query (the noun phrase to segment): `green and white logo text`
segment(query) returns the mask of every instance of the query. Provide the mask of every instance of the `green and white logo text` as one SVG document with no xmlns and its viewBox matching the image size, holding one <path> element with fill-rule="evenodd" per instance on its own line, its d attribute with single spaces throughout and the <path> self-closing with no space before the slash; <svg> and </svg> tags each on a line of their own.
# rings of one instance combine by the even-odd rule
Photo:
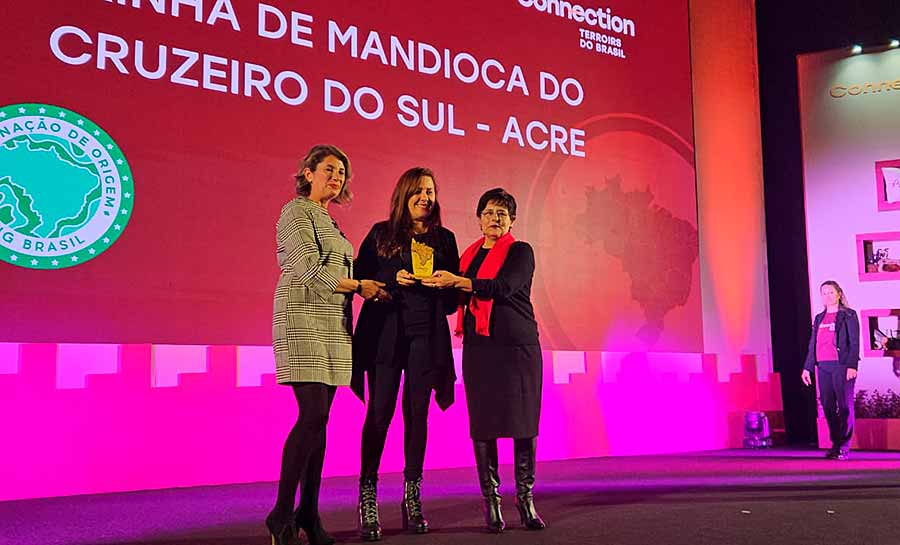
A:
<svg viewBox="0 0 900 545">
<path fill-rule="evenodd" d="M 132 214 L 134 194 L 131 170 L 122 152 L 109 135 L 87 118 L 64 108 L 42 104 L 15 104 L 0 107 L 0 260 L 14 265 L 35 269 L 55 269 L 74 266 L 93 259 L 108 249 L 123 232 Z"/>
</svg>

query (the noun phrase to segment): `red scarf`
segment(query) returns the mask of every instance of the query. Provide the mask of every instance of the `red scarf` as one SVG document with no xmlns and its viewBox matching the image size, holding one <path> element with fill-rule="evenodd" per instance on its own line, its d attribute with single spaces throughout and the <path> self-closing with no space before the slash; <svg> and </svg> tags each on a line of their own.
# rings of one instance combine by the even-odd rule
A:
<svg viewBox="0 0 900 545">
<path fill-rule="evenodd" d="M 498 239 L 489 250 L 487 255 L 478 270 L 476 279 L 494 279 L 504 263 L 511 246 L 516 240 L 511 233 L 507 233 Z M 493 299 L 479 297 L 473 294 L 469 299 L 468 308 L 475 318 L 476 334 L 485 336 L 489 336 L 489 330 L 490 320 L 493 303 Z M 467 248 L 461 257 L 460 264 L 460 274 L 464 275 L 476 255 L 483 245 L 485 240 L 483 236 Z M 459 336 L 463 335 L 466 306 L 463 302 L 459 307 L 455 334 Z"/>
</svg>

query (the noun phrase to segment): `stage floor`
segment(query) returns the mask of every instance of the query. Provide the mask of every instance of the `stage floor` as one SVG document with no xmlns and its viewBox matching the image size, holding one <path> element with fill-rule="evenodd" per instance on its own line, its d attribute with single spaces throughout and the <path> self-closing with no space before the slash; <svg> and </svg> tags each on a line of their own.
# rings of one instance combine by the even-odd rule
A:
<svg viewBox="0 0 900 545">
<path fill-rule="evenodd" d="M 514 491 L 511 465 L 502 466 L 504 513 L 509 529 L 500 536 L 483 533 L 479 496 L 473 468 L 426 471 L 423 490 L 424 506 L 433 531 L 421 537 L 400 532 L 401 474 L 382 475 L 379 496 L 386 543 L 399 545 L 503 543 L 507 544 L 736 545 L 749 544 L 900 545 L 900 453 L 854 453 L 850 462 L 823 460 L 824 451 L 776 450 L 758 451 L 735 450 L 677 455 L 589 459 L 539 463 L 535 502 L 550 527 L 542 532 L 521 531 L 513 503 Z M 268 542 L 262 522 L 275 496 L 275 483 L 248 484 L 17 501 L 0 503 L 0 544 L 32 545 L 121 544 L 168 545 L 264 545 Z M 326 478 L 321 499 L 324 525 L 342 542 L 359 542 L 355 530 L 356 479 L 351 477 Z"/>
</svg>

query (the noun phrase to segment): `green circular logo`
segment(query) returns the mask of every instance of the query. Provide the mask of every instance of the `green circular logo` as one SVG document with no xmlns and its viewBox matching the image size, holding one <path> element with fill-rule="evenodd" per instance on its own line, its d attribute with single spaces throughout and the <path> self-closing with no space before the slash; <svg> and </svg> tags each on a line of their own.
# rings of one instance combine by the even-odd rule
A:
<svg viewBox="0 0 900 545">
<path fill-rule="evenodd" d="M 111 246 L 124 231 L 133 210 L 134 192 L 131 170 L 121 150 L 107 133 L 90 120 L 68 109 L 44 104 L 14 104 L 0 107 L 0 260 L 22 267 L 34 269 L 56 269 L 74 266 L 95 258 Z"/>
</svg>

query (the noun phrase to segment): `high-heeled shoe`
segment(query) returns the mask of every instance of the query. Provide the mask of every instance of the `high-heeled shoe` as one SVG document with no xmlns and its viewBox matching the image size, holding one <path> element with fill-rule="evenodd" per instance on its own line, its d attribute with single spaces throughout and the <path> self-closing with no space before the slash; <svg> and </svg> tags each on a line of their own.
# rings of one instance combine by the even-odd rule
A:
<svg viewBox="0 0 900 545">
<path fill-rule="evenodd" d="M 294 518 L 296 527 L 302 529 L 306 535 L 309 545 L 333 545 L 336 541 L 334 537 L 325 530 L 318 515 L 316 515 L 314 519 L 310 520 L 304 516 L 303 511 L 299 509 L 294 513 Z"/>
<path fill-rule="evenodd" d="M 404 531 L 411 531 L 417 534 L 422 534 L 427 533 L 429 529 L 428 522 L 425 517 L 422 510 L 421 495 L 421 484 L 422 480 L 421 477 L 413 481 L 405 481 L 404 490 L 404 496 L 401 504 L 402 524 Z"/>
<path fill-rule="evenodd" d="M 270 515 L 265 522 L 271 541 L 271 545 L 303 545 L 298 536 L 295 524 L 291 521 L 285 522 L 278 521 Z"/>
<path fill-rule="evenodd" d="M 517 496 L 516 506 L 520 517 L 521 525 L 528 530 L 543 530 L 547 526 L 537 512 L 533 502 L 533 498 L 525 498 Z"/>
</svg>

